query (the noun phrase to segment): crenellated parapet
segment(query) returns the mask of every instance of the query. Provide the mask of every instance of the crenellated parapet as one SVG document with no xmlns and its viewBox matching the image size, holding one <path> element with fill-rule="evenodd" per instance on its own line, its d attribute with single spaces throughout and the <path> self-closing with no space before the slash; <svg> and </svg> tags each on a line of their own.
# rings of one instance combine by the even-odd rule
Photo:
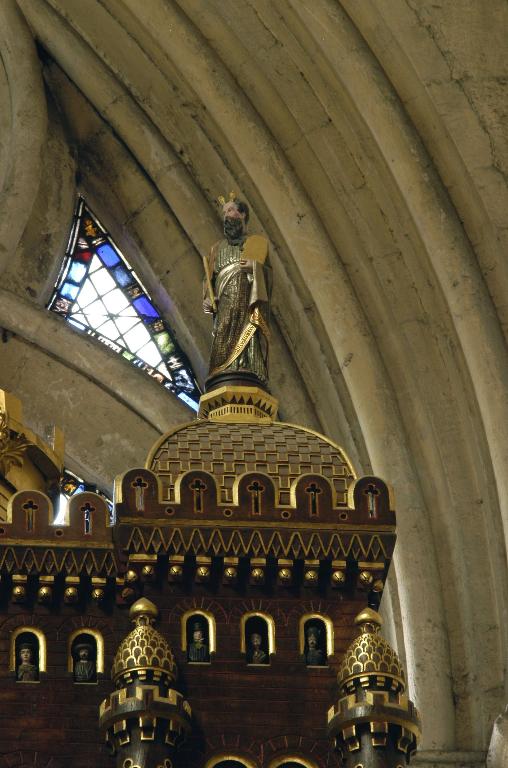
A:
<svg viewBox="0 0 508 768">
<path fill-rule="evenodd" d="M 16 492 L 9 500 L 6 512 L 7 520 L 0 522 L 0 572 L 2 576 L 1 591 L 16 603 L 39 603 L 49 605 L 60 602 L 81 604 L 88 599 L 99 601 L 105 598 L 107 581 L 114 582 L 117 573 L 111 529 L 109 508 L 104 498 L 95 493 L 85 492 L 71 498 L 63 521 L 55 525 L 55 512 L 52 502 L 46 494 L 35 490 Z"/>
<path fill-rule="evenodd" d="M 199 450 L 189 448 L 189 459 L 184 464 L 181 453 L 167 442 L 151 461 L 151 469 L 133 469 L 116 479 L 115 487 L 115 525 L 113 531 L 117 561 L 140 579 L 148 575 L 150 566 L 165 560 L 168 579 L 181 580 L 185 560 L 187 578 L 202 580 L 214 577 L 229 583 L 251 583 L 259 580 L 281 586 L 317 587 L 324 584 L 353 593 L 369 593 L 372 602 L 381 593 L 395 542 L 395 515 L 391 506 L 389 489 L 381 479 L 371 476 L 355 479 L 344 457 L 322 438 L 328 454 L 320 465 L 318 446 L 306 448 L 315 452 L 288 459 L 288 447 L 284 454 L 291 475 L 285 476 L 283 467 L 272 462 L 249 459 L 248 451 L 237 447 L 230 457 L 226 451 L 220 463 L 197 458 Z M 177 450 L 181 464 L 159 458 L 166 452 L 168 457 Z M 312 433 L 312 442 L 322 439 Z M 294 434 L 298 429 L 290 426 L 289 433 Z"/>
</svg>

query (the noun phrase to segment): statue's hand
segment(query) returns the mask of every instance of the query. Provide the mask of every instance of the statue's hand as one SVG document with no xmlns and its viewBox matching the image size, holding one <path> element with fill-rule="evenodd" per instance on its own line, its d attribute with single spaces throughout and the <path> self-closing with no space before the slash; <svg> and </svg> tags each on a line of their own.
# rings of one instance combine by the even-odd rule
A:
<svg viewBox="0 0 508 768">
<path fill-rule="evenodd" d="M 212 303 L 210 299 L 211 298 L 206 297 L 203 301 L 203 310 L 204 312 L 209 314 L 213 314 L 213 310 Z"/>
</svg>

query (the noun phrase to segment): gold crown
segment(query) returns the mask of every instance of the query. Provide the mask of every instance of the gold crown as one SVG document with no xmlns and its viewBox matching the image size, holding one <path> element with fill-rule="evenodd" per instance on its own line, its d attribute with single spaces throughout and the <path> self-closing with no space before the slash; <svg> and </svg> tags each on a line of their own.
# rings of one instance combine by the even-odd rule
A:
<svg viewBox="0 0 508 768">
<path fill-rule="evenodd" d="M 218 203 L 222 206 L 226 205 L 226 200 L 224 196 L 220 195 L 217 199 Z M 233 201 L 236 197 L 236 193 L 232 191 L 230 192 L 229 193 L 229 202 Z"/>
</svg>

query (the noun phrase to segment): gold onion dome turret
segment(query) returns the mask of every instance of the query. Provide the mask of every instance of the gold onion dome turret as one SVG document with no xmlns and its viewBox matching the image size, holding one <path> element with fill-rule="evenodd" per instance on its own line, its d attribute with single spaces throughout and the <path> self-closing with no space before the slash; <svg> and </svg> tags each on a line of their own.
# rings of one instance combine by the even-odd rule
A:
<svg viewBox="0 0 508 768">
<path fill-rule="evenodd" d="M 177 676 L 176 664 L 168 642 L 153 626 L 158 614 L 157 606 L 143 596 L 130 607 L 130 616 L 136 626 L 119 645 L 112 668 L 112 677 L 117 687 L 100 705 L 100 725 L 105 733 L 106 741 L 117 760 L 117 768 L 124 768 L 128 765 L 149 768 L 171 765 L 174 752 L 191 730 L 191 708 L 181 693 L 173 685 Z"/>
<path fill-rule="evenodd" d="M 112 667 L 112 678 L 118 688 L 129 683 L 136 677 L 143 679 L 149 678 L 155 682 L 162 681 L 169 684 L 177 680 L 177 669 L 173 654 L 167 640 L 153 626 L 158 614 L 158 609 L 148 598 L 141 598 L 132 605 L 129 614 L 135 625 L 134 629 L 126 636 L 119 646 Z"/>
<path fill-rule="evenodd" d="M 355 624 L 360 627 L 361 633 L 348 648 L 340 666 L 337 677 L 339 686 L 344 693 L 352 690 L 355 686 L 355 681 L 365 680 L 369 676 L 375 675 L 379 678 L 385 678 L 390 684 L 391 690 L 405 690 L 405 678 L 404 671 L 396 653 L 389 644 L 379 633 L 382 623 L 382 617 L 375 611 L 367 607 L 355 618 Z"/>
<path fill-rule="evenodd" d="M 355 623 L 360 629 L 360 634 L 348 648 L 338 671 L 339 701 L 328 711 L 328 731 L 346 768 L 353 768 L 359 764 L 394 768 L 408 762 L 415 751 L 420 737 L 420 719 L 413 702 L 409 700 L 405 692 L 405 678 L 403 669 L 396 653 L 379 633 L 382 623 L 381 615 L 367 607 L 355 618 Z"/>
</svg>

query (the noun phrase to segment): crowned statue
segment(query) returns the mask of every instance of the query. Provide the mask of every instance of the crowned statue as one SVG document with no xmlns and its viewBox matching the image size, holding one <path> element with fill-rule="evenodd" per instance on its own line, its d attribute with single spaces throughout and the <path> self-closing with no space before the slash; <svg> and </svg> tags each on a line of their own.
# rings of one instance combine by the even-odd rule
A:
<svg viewBox="0 0 508 768">
<path fill-rule="evenodd" d="M 248 205 L 231 193 L 229 201 L 219 198 L 222 207 L 224 238 L 212 246 L 209 256 L 204 259 L 205 274 L 204 291 L 204 311 L 214 315 L 214 326 L 208 378 L 208 389 L 213 379 L 214 384 L 228 378 L 266 386 L 268 375 L 268 353 L 269 333 L 267 318 L 269 296 L 268 263 L 268 240 L 262 235 L 247 235 L 249 212 Z"/>
</svg>

